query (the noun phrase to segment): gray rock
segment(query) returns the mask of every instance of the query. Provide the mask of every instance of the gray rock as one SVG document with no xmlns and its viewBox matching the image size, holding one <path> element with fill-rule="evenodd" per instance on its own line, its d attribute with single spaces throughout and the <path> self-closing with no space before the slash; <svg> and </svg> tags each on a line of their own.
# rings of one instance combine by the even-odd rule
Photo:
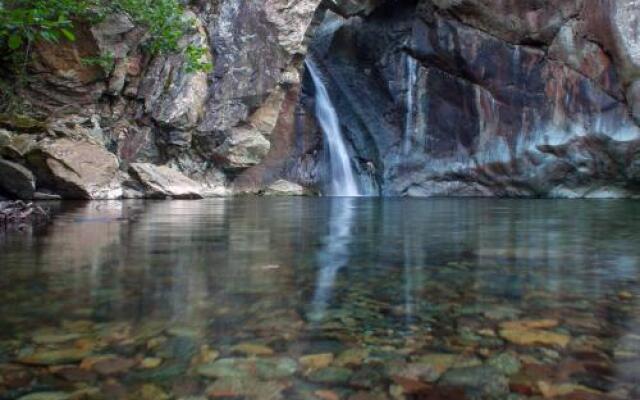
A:
<svg viewBox="0 0 640 400">
<path fill-rule="evenodd" d="M 214 150 L 214 154 L 220 159 L 222 168 L 231 170 L 244 169 L 259 164 L 266 156 L 270 148 L 270 143 L 261 133 L 254 129 L 234 129 L 221 145 Z"/>
<path fill-rule="evenodd" d="M 264 195 L 271 196 L 303 196 L 307 194 L 307 192 L 305 188 L 298 184 L 284 180 L 278 180 L 272 184 L 267 187 L 263 192 Z"/>
<path fill-rule="evenodd" d="M 32 199 L 36 188 L 34 175 L 26 168 L 19 164 L 2 159 L 0 159 L 0 189 L 13 196 L 20 199 Z"/>
<path fill-rule="evenodd" d="M 446 386 L 464 387 L 468 394 L 473 398 L 491 399 L 496 398 L 501 398 L 509 393 L 508 379 L 495 368 L 483 365 L 472 367 L 451 369 L 442 376 L 438 384 Z"/>
<path fill-rule="evenodd" d="M 177 171 L 166 166 L 159 166 L 151 164 L 139 163 L 133 163 L 130 167 L 130 171 L 131 175 L 138 179 L 144 188 L 146 197 L 154 198 L 198 199 L 202 198 L 201 185 Z"/>
<path fill-rule="evenodd" d="M 122 187 L 120 183 L 118 171 L 119 165 L 117 157 L 101 146 L 87 141 L 75 141 L 68 139 L 45 140 L 26 155 L 28 161 L 37 178 L 38 186 L 48 189 L 64 198 L 77 199 L 116 199 L 122 197 Z"/>
</svg>

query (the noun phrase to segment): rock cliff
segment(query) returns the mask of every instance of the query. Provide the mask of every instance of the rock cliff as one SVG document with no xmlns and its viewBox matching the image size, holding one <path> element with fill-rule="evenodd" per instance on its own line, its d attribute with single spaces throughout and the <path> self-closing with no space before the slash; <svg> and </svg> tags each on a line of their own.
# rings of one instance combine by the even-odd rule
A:
<svg viewBox="0 0 640 400">
<path fill-rule="evenodd" d="M 405 0 L 200 0 L 189 3 L 189 13 L 198 22 L 180 44 L 205 46 L 215 69 L 210 73 L 187 73 L 183 57 L 176 54 L 149 58 L 141 48 L 144 32 L 124 15 L 113 15 L 97 25 L 79 27 L 76 41 L 55 45 L 38 44 L 28 68 L 28 78 L 19 95 L 31 105 L 30 117 L 8 112 L 0 116 L 0 196 L 28 198 L 107 198 L 220 196 L 246 192 L 270 194 L 269 186 L 284 179 L 321 192 L 324 186 L 326 162 L 321 133 L 314 119 L 313 84 L 302 67 L 308 51 L 322 71 L 340 119 L 356 172 L 371 179 L 382 195 L 436 196 L 619 197 L 640 194 L 640 0 Z M 116 62 L 107 70 L 83 62 L 82 58 L 112 53 Z"/>
</svg>

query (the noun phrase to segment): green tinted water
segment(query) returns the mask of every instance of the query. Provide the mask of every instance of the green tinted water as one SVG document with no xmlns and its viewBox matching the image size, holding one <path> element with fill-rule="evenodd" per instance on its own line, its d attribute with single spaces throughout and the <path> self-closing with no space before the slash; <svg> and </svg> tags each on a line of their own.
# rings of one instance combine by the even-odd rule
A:
<svg viewBox="0 0 640 400">
<path fill-rule="evenodd" d="M 286 399 L 511 399 L 540 397 L 574 399 L 640 398 L 640 203 L 631 201 L 545 201 L 310 198 L 300 199 L 247 198 L 185 202 L 102 202 L 66 205 L 50 225 L 30 232 L 0 236 L 0 399 L 14 399 L 38 392 L 37 399 L 202 399 L 211 398 Z"/>
</svg>

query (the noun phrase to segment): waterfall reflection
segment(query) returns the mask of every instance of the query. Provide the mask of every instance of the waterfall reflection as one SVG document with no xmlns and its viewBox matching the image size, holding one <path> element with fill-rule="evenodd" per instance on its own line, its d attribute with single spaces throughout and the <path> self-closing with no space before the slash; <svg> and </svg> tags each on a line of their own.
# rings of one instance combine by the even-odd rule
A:
<svg viewBox="0 0 640 400">
<path fill-rule="evenodd" d="M 328 224 L 329 230 L 324 239 L 325 244 L 316 257 L 319 270 L 316 281 L 316 285 L 312 303 L 310 320 L 317 321 L 322 320 L 332 296 L 333 290 L 338 272 L 347 265 L 350 258 L 350 251 L 349 247 L 352 241 L 353 231 L 354 198 L 348 197 L 333 197 L 330 201 L 329 219 Z"/>
</svg>

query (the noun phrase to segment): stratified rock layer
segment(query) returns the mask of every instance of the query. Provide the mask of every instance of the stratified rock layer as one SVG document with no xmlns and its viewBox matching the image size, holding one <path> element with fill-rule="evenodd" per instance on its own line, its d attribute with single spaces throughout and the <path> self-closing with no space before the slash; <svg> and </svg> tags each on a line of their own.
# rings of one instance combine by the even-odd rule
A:
<svg viewBox="0 0 640 400">
<path fill-rule="evenodd" d="M 454 1 L 436 0 L 403 3 L 387 2 L 368 15 L 344 19 L 336 16 L 327 19 L 311 47 L 312 57 L 321 65 L 348 141 L 356 168 L 363 176 L 373 162 L 383 194 L 418 196 L 598 197 L 638 196 L 638 161 L 640 145 L 637 78 L 640 43 L 637 1 L 601 1 L 585 4 L 581 1 L 540 1 L 472 0 Z M 306 79 L 302 105 L 313 118 L 312 85 Z M 298 156 L 298 179 L 306 179 L 303 173 L 308 153 Z"/>
</svg>

